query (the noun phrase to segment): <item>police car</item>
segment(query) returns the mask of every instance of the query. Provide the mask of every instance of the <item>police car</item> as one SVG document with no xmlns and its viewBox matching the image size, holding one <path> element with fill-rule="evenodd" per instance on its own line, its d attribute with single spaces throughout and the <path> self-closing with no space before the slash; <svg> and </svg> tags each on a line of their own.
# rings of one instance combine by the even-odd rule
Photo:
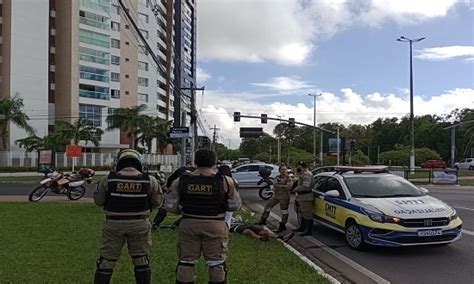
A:
<svg viewBox="0 0 474 284">
<path fill-rule="evenodd" d="M 462 236 L 462 221 L 457 215 L 455 210 L 445 203 L 428 195 L 428 190 L 418 188 L 404 178 L 389 173 L 386 167 L 337 167 L 334 172 L 325 172 L 316 175 L 313 191 L 315 198 L 315 208 L 313 214 L 316 221 L 326 226 L 343 233 L 349 246 L 354 249 L 363 249 L 367 244 L 381 246 L 445 245 L 460 240 Z"/>
</svg>

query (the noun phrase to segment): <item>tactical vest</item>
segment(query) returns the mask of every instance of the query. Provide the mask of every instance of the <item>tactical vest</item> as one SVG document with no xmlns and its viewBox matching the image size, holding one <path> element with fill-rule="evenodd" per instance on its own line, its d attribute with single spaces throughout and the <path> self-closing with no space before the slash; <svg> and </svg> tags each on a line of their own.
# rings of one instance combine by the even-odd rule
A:
<svg viewBox="0 0 474 284">
<path fill-rule="evenodd" d="M 225 213 L 228 197 L 223 185 L 223 181 L 224 177 L 222 175 L 202 176 L 195 176 L 187 174 L 183 174 L 180 178 L 178 191 L 180 200 L 181 211 L 186 215 L 202 216 L 203 218 L 216 216 Z"/>
<path fill-rule="evenodd" d="M 150 180 L 148 175 L 129 176 L 121 175 L 117 173 L 110 173 L 108 177 L 108 185 L 107 196 L 104 208 L 106 211 L 119 213 L 134 212 L 140 212 L 150 210 L 150 203 L 148 194 L 150 187 Z"/>
</svg>

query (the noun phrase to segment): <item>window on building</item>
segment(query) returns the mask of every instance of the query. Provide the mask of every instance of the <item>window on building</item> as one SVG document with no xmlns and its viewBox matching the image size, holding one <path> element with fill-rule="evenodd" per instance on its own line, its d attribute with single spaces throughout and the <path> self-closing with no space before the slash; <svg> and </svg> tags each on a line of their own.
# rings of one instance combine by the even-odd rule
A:
<svg viewBox="0 0 474 284">
<path fill-rule="evenodd" d="M 91 67 L 87 66 L 81 65 L 79 66 L 80 74 L 80 78 L 82 79 L 98 81 L 103 82 L 109 82 L 109 75 L 108 70 Z"/>
<path fill-rule="evenodd" d="M 79 19 L 81 24 L 89 25 L 90 26 L 101 29 L 108 30 L 109 30 L 108 24 L 107 22 L 108 18 L 97 14 L 81 10 L 80 9 L 79 14 L 80 18 Z"/>
<path fill-rule="evenodd" d="M 167 96 L 157 93 L 157 100 L 165 102 L 167 102 L 168 98 L 167 100 Z"/>
<path fill-rule="evenodd" d="M 165 115 L 167 114 L 167 110 L 166 107 L 163 107 L 158 105 L 157 107 L 159 112 Z"/>
<path fill-rule="evenodd" d="M 80 0 L 80 6 L 82 7 L 86 7 L 95 10 L 107 13 L 108 15 L 110 12 L 110 0 Z"/>
<path fill-rule="evenodd" d="M 111 64 L 116 65 L 120 65 L 120 57 L 118 56 L 111 55 Z"/>
<path fill-rule="evenodd" d="M 147 40 L 149 35 L 148 31 L 141 29 L 139 29 L 140 32 Z"/>
<path fill-rule="evenodd" d="M 149 18 L 148 15 L 142 13 L 138 13 L 139 20 L 143 22 L 147 23 L 149 22 Z"/>
<path fill-rule="evenodd" d="M 140 93 L 138 93 L 138 101 L 143 102 L 147 102 L 148 104 L 148 94 Z"/>
<path fill-rule="evenodd" d="M 102 116 L 101 112 L 102 110 L 101 106 L 82 104 L 80 104 L 80 117 L 83 118 L 89 119 L 92 123 L 94 127 L 101 127 L 102 121 Z"/>
<path fill-rule="evenodd" d="M 112 37 L 111 42 L 111 46 L 114 48 L 120 48 L 120 40 L 117 39 L 113 39 Z"/>
<path fill-rule="evenodd" d="M 148 63 L 146 62 L 138 61 L 138 68 L 139 70 L 143 70 L 148 71 Z"/>
<path fill-rule="evenodd" d="M 111 81 L 118 82 L 120 81 L 120 75 L 119 73 L 111 72 Z"/>
<path fill-rule="evenodd" d="M 105 100 L 109 100 L 110 97 L 109 92 L 110 92 L 109 88 L 91 85 L 85 84 L 79 84 L 79 95 L 80 97 L 97 99 Z"/>
<path fill-rule="evenodd" d="M 111 89 L 111 97 L 115 99 L 120 99 L 120 90 L 116 89 Z"/>
<path fill-rule="evenodd" d="M 115 31 L 120 31 L 120 23 L 112 21 L 111 22 L 111 29 Z"/>
<path fill-rule="evenodd" d="M 138 77 L 138 85 L 141 86 L 148 87 L 148 78 Z"/>
<path fill-rule="evenodd" d="M 112 9 L 112 12 L 116 14 L 119 14 L 120 8 L 120 6 L 113 4 L 111 5 Z"/>
<path fill-rule="evenodd" d="M 79 50 L 80 60 L 85 61 L 91 62 L 99 64 L 108 65 L 110 64 L 110 53 L 96 50 L 84 47 L 79 47 Z"/>
<path fill-rule="evenodd" d="M 83 43 L 94 45 L 106 48 L 110 48 L 110 37 L 107 35 L 90 31 L 82 29 L 80 29 L 79 32 L 79 41 Z"/>
<path fill-rule="evenodd" d="M 113 108 L 109 107 L 107 112 L 107 116 L 109 116 L 113 114 L 116 109 L 117 108 Z M 107 122 L 107 126 L 109 129 L 112 125 L 110 122 Z"/>
<path fill-rule="evenodd" d="M 148 52 L 145 46 L 141 45 L 139 45 L 138 48 L 138 52 L 141 54 L 148 55 Z"/>
</svg>

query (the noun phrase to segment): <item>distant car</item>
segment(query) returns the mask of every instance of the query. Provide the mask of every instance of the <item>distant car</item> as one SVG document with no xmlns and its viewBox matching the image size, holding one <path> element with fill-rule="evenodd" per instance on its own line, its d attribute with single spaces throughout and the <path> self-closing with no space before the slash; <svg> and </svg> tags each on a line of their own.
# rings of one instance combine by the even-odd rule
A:
<svg viewBox="0 0 474 284">
<path fill-rule="evenodd" d="M 387 168 L 377 167 L 338 167 L 336 172 L 327 172 L 316 175 L 313 190 L 315 201 L 313 216 L 318 223 L 345 234 L 346 241 L 352 249 L 361 249 L 367 244 L 391 247 L 425 245 L 444 245 L 460 240 L 462 236 L 462 221 L 457 215 L 455 210 L 444 202 L 428 195 L 428 190 L 417 187 L 405 179 L 389 173 Z"/>
<path fill-rule="evenodd" d="M 244 187 L 252 187 L 257 188 L 258 186 L 257 184 L 261 178 L 259 175 L 259 170 L 262 168 L 266 168 L 271 171 L 270 177 L 272 178 L 276 177 L 279 173 L 278 166 L 270 164 L 260 163 L 253 164 L 249 164 L 241 165 L 233 169 L 232 170 L 232 175 L 235 180 L 239 183 L 239 187 L 243 188 Z"/>
<path fill-rule="evenodd" d="M 454 168 L 459 169 L 461 169 L 474 170 L 474 158 L 466 158 L 454 164 Z"/>
<path fill-rule="evenodd" d="M 312 170 L 312 174 L 315 175 L 316 175 L 323 172 L 333 172 L 335 171 L 335 167 L 333 166 L 325 166 L 323 167 L 319 167 Z"/>
<path fill-rule="evenodd" d="M 427 160 L 427 161 L 421 164 L 421 168 L 441 168 L 443 169 L 447 167 L 447 165 L 444 161 L 440 160 Z"/>
</svg>

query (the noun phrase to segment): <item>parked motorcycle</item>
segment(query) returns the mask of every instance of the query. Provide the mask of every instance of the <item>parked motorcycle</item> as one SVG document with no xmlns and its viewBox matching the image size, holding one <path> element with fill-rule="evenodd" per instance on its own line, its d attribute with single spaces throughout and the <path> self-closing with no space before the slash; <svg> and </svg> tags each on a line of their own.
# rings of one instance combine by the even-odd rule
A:
<svg viewBox="0 0 474 284">
<path fill-rule="evenodd" d="M 259 197 L 264 200 L 269 200 L 273 195 L 274 194 L 273 189 L 273 178 L 270 177 L 271 173 L 271 171 L 265 168 L 263 168 L 259 170 L 259 175 L 261 178 L 257 183 L 257 184 L 259 188 Z"/>
<path fill-rule="evenodd" d="M 152 175 L 155 177 L 159 184 L 162 189 L 165 190 L 166 182 L 166 177 L 163 171 L 158 171 Z"/>
<path fill-rule="evenodd" d="M 66 174 L 53 170 L 45 174 L 46 178 L 40 181 L 40 185 L 31 192 L 29 196 L 29 201 L 36 202 L 42 199 L 50 191 L 56 194 L 65 194 L 71 201 L 78 200 L 84 196 L 86 191 L 84 184 L 92 182 L 92 178 L 95 174 L 95 171 L 89 168 L 82 168 L 76 173 L 70 174 Z"/>
</svg>

